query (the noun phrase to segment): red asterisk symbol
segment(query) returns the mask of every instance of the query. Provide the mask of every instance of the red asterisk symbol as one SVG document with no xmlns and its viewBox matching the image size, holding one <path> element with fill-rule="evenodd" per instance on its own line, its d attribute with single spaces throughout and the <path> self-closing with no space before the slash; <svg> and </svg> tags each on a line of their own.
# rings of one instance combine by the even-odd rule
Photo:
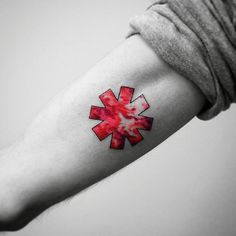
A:
<svg viewBox="0 0 236 236">
<path fill-rule="evenodd" d="M 110 148 L 117 149 L 123 149 L 125 142 L 125 138 L 127 138 L 132 146 L 138 143 L 143 140 L 143 136 L 140 134 L 139 129 L 150 130 L 152 126 L 153 118 L 141 115 L 141 113 L 148 109 L 150 107 L 145 98 L 144 95 L 140 95 L 139 97 L 132 101 L 131 100 L 134 92 L 134 88 L 122 86 L 119 93 L 118 100 L 111 89 L 108 90 L 100 95 L 99 97 L 105 107 L 91 106 L 90 114 L 89 118 L 103 121 L 96 125 L 92 129 L 99 139 L 101 141 L 108 137 L 112 133 Z"/>
</svg>

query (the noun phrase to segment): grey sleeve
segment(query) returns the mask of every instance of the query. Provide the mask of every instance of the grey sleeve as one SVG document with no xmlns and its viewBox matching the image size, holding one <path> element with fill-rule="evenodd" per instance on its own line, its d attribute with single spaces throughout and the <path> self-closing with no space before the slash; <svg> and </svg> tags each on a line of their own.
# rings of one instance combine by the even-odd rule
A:
<svg viewBox="0 0 236 236">
<path fill-rule="evenodd" d="M 197 85 L 205 96 L 208 102 L 201 112 L 197 115 L 200 119 L 207 120 L 212 118 L 229 107 L 232 102 L 236 102 L 236 0 L 156 0 L 144 13 L 131 19 L 130 24 L 131 29 L 127 37 L 139 33 L 149 44 L 158 55 L 172 67 L 181 74 Z"/>
</svg>

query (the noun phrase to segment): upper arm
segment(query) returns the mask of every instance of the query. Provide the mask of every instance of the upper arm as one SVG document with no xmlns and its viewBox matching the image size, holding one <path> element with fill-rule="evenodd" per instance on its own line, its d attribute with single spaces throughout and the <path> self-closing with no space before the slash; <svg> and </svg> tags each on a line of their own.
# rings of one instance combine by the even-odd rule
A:
<svg viewBox="0 0 236 236">
<path fill-rule="evenodd" d="M 159 58 L 140 36 L 133 36 L 108 55 L 85 75 L 55 97 L 33 122 L 18 145 L 5 155 L 8 157 L 1 159 L 0 184 L 1 188 L 5 188 L 5 195 L 11 193 L 12 202 L 17 203 L 22 206 L 16 218 L 25 224 L 47 207 L 56 203 L 109 175 L 135 160 L 156 146 L 197 114 L 203 106 L 204 98 L 198 88 L 185 78 L 180 75 Z M 124 145 L 121 149 L 111 148 L 112 133 L 104 139 L 99 138 L 92 128 L 102 121 L 90 119 L 91 105 L 105 108 L 99 96 L 108 90 L 112 91 L 117 99 L 121 87 L 133 88 L 131 102 L 143 94 L 148 105 L 148 109 L 140 110 L 144 116 L 152 119 L 151 125 L 146 129 L 140 125 L 138 129 L 143 141 L 136 140 L 136 145 L 132 145 L 132 135 L 123 136 Z M 139 118 L 138 112 L 132 119 Z M 35 209 L 33 215 L 31 209 Z"/>
</svg>

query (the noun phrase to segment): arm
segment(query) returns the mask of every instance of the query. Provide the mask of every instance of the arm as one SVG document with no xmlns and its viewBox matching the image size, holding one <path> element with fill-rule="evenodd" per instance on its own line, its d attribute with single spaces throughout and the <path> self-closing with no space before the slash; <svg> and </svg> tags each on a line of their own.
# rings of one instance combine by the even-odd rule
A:
<svg viewBox="0 0 236 236">
<path fill-rule="evenodd" d="M 133 36 L 127 40 L 93 68 L 82 78 L 76 81 L 69 87 L 56 96 L 36 118 L 26 132 L 23 138 L 7 149 L 3 151 L 0 160 L 0 185 L 1 189 L 0 196 L 0 230 L 15 230 L 21 228 L 43 211 L 53 205 L 80 191 L 115 172 L 137 159 L 156 146 L 194 117 L 202 108 L 204 101 L 203 96 L 196 86 L 178 74 L 159 58 L 145 42 L 138 36 Z M 150 107 L 142 115 L 153 118 L 152 127 L 149 131 L 145 130 L 140 131 L 144 139 L 132 147 L 126 138 L 124 149 L 110 149 L 110 136 L 101 141 L 91 129 L 101 121 L 89 119 L 91 105 L 103 106 L 98 96 L 110 88 L 117 96 L 121 86 L 127 86 L 135 89 L 133 98 L 144 95 Z"/>
</svg>

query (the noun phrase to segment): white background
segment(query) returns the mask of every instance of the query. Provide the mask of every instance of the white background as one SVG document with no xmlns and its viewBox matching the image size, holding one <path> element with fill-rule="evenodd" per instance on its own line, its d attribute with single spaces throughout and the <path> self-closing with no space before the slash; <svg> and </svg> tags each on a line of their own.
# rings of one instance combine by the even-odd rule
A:
<svg viewBox="0 0 236 236">
<path fill-rule="evenodd" d="M 188 124 L 158 147 L 131 165 L 107 179 L 92 187 L 70 200 L 57 206 L 45 213 L 21 231 L 7 234 L 15 236 L 60 236 L 64 235 L 77 236 L 141 236 L 145 235 L 152 236 L 236 236 L 236 230 L 236 127 L 235 122 L 236 108 L 234 104 L 229 111 L 224 112 L 213 120 L 205 122 L 195 119 Z M 0 0 L 0 147 L 9 144 L 22 134 L 24 130 L 37 113 L 49 99 L 76 77 L 80 77 L 92 66 L 118 44 L 123 41 L 128 30 L 128 21 L 131 16 L 141 13 L 148 5 L 148 0 L 101 0 L 97 1 L 49 0 Z"/>
</svg>

